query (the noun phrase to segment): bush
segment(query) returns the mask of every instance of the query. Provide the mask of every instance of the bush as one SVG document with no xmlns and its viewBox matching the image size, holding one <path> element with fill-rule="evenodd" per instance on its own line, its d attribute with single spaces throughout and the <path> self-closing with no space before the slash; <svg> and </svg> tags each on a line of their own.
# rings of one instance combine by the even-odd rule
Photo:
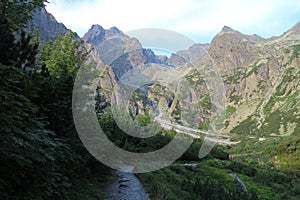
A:
<svg viewBox="0 0 300 200">
<path fill-rule="evenodd" d="M 240 162 L 234 161 L 233 160 L 229 166 L 230 169 L 235 172 L 244 174 L 250 176 L 255 176 L 255 175 L 257 172 L 255 168 L 249 165 L 244 164 Z"/>
</svg>

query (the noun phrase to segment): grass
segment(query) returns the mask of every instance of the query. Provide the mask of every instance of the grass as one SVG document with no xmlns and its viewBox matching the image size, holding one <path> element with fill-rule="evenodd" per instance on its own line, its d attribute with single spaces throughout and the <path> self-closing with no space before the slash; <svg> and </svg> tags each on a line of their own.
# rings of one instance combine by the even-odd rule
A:
<svg viewBox="0 0 300 200">
<path fill-rule="evenodd" d="M 290 58 L 290 62 L 292 62 L 292 60 L 299 57 L 300 49 L 300 44 L 296 45 L 293 47 L 293 53 L 291 57 Z"/>
<path fill-rule="evenodd" d="M 288 137 L 269 137 L 265 142 L 260 142 L 256 139 L 248 140 L 244 140 L 241 144 L 234 146 L 228 150 L 228 153 L 233 156 L 236 160 L 241 161 L 247 161 L 252 160 L 256 166 L 278 168 L 276 169 L 280 170 L 285 173 L 300 177 L 300 140 L 299 135 L 292 135 Z"/>
<path fill-rule="evenodd" d="M 212 105 L 210 96 L 208 94 L 204 96 L 199 102 L 199 106 L 202 108 L 207 111 L 211 110 L 211 107 Z"/>
<path fill-rule="evenodd" d="M 231 106 L 227 106 L 226 109 L 226 116 L 228 117 L 235 113 L 237 109 L 235 108 L 237 107 Z"/>
<path fill-rule="evenodd" d="M 227 84 L 236 84 L 240 83 L 240 82 L 242 78 L 242 74 L 241 69 L 236 69 L 233 74 L 229 76 L 225 76 L 224 79 L 224 83 Z"/>
<path fill-rule="evenodd" d="M 248 118 L 240 123 L 239 124 L 239 125 L 234 128 L 229 132 L 234 133 L 241 135 L 249 135 L 256 127 L 256 120 L 252 119 L 252 116 L 249 116 Z"/>
<path fill-rule="evenodd" d="M 296 124 L 296 128 L 294 129 L 294 133 L 299 133 L 300 131 L 300 126 L 299 119 L 300 115 L 298 110 L 297 105 L 299 105 L 299 101 L 298 98 L 299 92 L 295 92 L 294 94 L 287 96 L 280 97 L 276 96 L 275 95 L 270 98 L 270 100 L 266 106 L 264 107 L 265 121 L 261 129 L 259 132 L 264 135 L 270 135 L 271 133 L 278 134 L 280 133 L 279 129 L 282 124 L 286 130 L 287 124 L 290 123 L 294 123 Z M 272 112 L 273 107 L 275 106 L 276 102 L 284 102 L 283 104 L 274 111 Z"/>
<path fill-rule="evenodd" d="M 259 66 L 256 62 L 252 67 L 251 65 L 251 70 L 246 73 L 243 77 L 244 78 L 246 78 L 253 74 L 253 73 L 258 74 L 258 69 L 264 64 L 259 64 Z"/>
<path fill-rule="evenodd" d="M 140 178 L 150 195 L 151 199 L 155 200 L 162 199 L 173 199 L 175 200 L 196 199 L 262 199 L 266 200 L 273 199 L 297 199 L 294 190 L 289 183 L 292 178 L 276 170 L 273 170 L 261 168 L 256 169 L 253 165 L 236 161 L 237 166 L 242 166 L 242 168 L 231 168 L 233 161 L 224 161 L 216 159 L 208 159 L 198 162 L 197 167 L 184 166 L 180 163 L 176 163 L 166 168 L 154 172 L 143 174 L 139 174 Z M 241 179 L 248 189 L 247 193 L 242 193 L 240 187 L 233 178 L 228 175 L 229 172 L 233 172 Z M 242 171 L 246 169 L 244 168 L 255 169 L 253 173 L 247 175 Z"/>
<path fill-rule="evenodd" d="M 204 85 L 205 83 L 205 81 L 203 75 L 200 71 L 196 70 L 193 70 L 192 72 L 185 76 L 185 78 L 191 86 L 192 85 Z"/>
</svg>

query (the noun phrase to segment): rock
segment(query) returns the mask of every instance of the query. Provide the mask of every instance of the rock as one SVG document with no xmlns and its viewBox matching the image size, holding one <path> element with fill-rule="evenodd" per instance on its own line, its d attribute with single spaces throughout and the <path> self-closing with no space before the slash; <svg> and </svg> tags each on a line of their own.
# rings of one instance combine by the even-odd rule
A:
<svg viewBox="0 0 300 200">
<path fill-rule="evenodd" d="M 83 37 L 82 39 L 87 43 L 97 45 L 101 43 L 106 40 L 108 40 L 115 37 L 127 37 L 124 33 L 115 27 L 112 27 L 108 30 L 105 29 L 101 26 L 97 24 L 94 24 Z"/>
<path fill-rule="evenodd" d="M 233 32 L 235 31 L 231 28 L 227 26 L 224 26 L 221 31 L 222 32 Z"/>
<path fill-rule="evenodd" d="M 119 187 L 128 187 L 128 185 L 124 183 L 121 183 L 120 182 Z"/>
<path fill-rule="evenodd" d="M 123 178 L 119 180 L 119 183 L 122 183 L 130 181 L 129 179 Z"/>
<path fill-rule="evenodd" d="M 52 14 L 48 13 L 46 9 L 44 8 L 40 8 L 42 9 L 36 9 L 35 13 L 32 20 L 28 22 L 26 29 L 28 32 L 33 34 L 35 33 L 35 29 L 38 29 L 39 35 L 40 33 L 40 38 L 45 41 L 54 40 L 56 39 L 58 33 L 59 34 L 60 33 L 65 34 L 69 29 L 62 23 L 58 23 L 57 21 Z M 79 37 L 75 32 L 75 39 L 79 39 Z"/>
</svg>

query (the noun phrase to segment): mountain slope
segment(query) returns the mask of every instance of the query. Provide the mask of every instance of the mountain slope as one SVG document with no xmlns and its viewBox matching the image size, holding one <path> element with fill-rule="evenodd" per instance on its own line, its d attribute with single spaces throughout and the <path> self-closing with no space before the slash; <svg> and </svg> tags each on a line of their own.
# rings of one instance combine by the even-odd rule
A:
<svg viewBox="0 0 300 200">
<path fill-rule="evenodd" d="M 299 51 L 299 23 L 281 36 L 276 38 L 265 39 L 255 35 L 245 35 L 228 27 L 224 27 L 221 32 L 214 37 L 211 44 L 207 45 L 196 44 L 187 50 L 180 51 L 164 61 L 164 64 L 175 66 L 174 70 L 179 73 L 179 80 L 184 84 L 190 88 L 188 91 L 181 89 L 190 99 L 185 102 L 178 102 L 174 94 L 180 90 L 160 89 L 157 85 L 147 86 L 146 93 L 145 91 L 141 94 L 139 99 L 133 99 L 131 104 L 133 109 L 138 110 L 146 110 L 155 115 L 157 107 L 161 113 L 166 111 L 170 113 L 166 119 L 201 129 L 207 129 L 211 115 L 210 111 L 211 105 L 210 98 L 201 67 L 209 64 L 211 59 L 222 76 L 225 85 L 227 101 L 226 100 L 227 114 L 227 118 L 224 122 L 225 127 L 223 131 L 232 135 L 265 136 L 280 136 L 295 134 L 299 134 Z M 145 64 L 150 61 L 143 57 L 141 45 L 136 40 L 135 44 L 131 39 L 128 46 L 128 39 L 123 36 L 115 40 L 106 40 L 112 42 L 105 46 L 101 42 L 98 48 L 108 49 L 125 47 L 130 51 L 136 49 L 139 53 L 134 55 L 140 55 L 136 59 L 136 65 Z M 182 119 L 188 114 L 184 112 L 189 106 L 195 103 L 198 105 L 198 115 L 189 117 L 190 123 Z M 123 51 L 126 56 L 117 59 L 116 63 L 106 63 L 113 67 L 115 73 L 114 65 L 126 67 L 128 61 L 133 58 Z M 189 62 L 193 64 L 197 71 L 191 70 Z M 134 65 L 127 65 L 131 67 L 116 76 L 119 76 Z M 209 54 L 205 53 L 206 49 Z"/>
<path fill-rule="evenodd" d="M 149 63 L 155 62 L 155 57 L 154 53 L 150 50 L 145 50 L 137 39 L 129 37 L 123 33 L 115 27 L 113 27 L 108 30 L 103 29 L 100 25 L 93 25 L 85 35 L 84 34 L 83 40 L 88 43 L 95 45 L 100 57 L 104 64 L 111 66 L 118 80 L 121 76 L 134 67 L 142 65 Z"/>
<path fill-rule="evenodd" d="M 41 39 L 45 41 L 54 40 L 56 39 L 57 34 L 61 33 L 64 34 L 69 30 L 63 23 L 58 23 L 57 21 L 52 14 L 48 13 L 45 7 L 44 8 L 38 9 L 36 10 L 32 20 L 27 24 L 27 28 L 26 28 L 28 32 L 33 33 L 37 30 L 38 30 Z M 75 38 L 78 39 L 79 37 L 75 32 Z"/>
</svg>

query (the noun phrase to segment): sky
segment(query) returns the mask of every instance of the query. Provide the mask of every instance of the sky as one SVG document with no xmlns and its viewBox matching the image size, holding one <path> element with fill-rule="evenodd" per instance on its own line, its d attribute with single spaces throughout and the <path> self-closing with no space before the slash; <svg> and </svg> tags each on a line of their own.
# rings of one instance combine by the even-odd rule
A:
<svg viewBox="0 0 300 200">
<path fill-rule="evenodd" d="M 67 27 L 83 36 L 93 24 L 98 24 L 106 29 L 115 26 L 124 32 L 145 28 L 160 28 L 175 31 L 188 37 L 198 43 L 209 43 L 216 34 L 221 31 L 222 27 L 226 25 L 236 30 L 245 34 L 256 34 L 266 38 L 280 35 L 287 30 L 300 21 L 300 0 L 50 0 L 46 7 L 47 11 L 54 15 L 58 22 L 64 23 Z"/>
</svg>

